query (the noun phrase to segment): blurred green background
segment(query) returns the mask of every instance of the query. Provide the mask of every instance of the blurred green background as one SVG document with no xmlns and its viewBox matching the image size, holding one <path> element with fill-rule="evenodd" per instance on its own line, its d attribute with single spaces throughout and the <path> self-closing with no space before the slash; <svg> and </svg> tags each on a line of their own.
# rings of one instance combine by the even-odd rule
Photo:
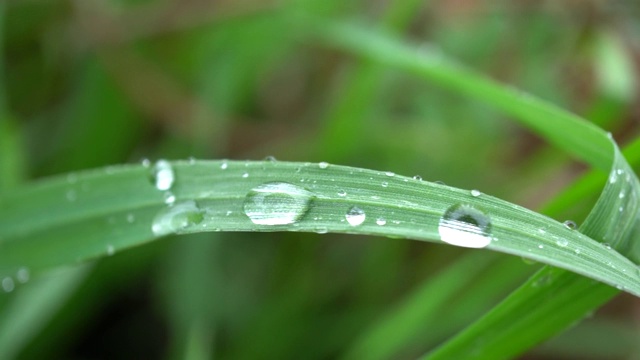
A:
<svg viewBox="0 0 640 360">
<path fill-rule="evenodd" d="M 8 191 L 26 180 L 77 170 L 150 159 L 212 158 L 261 159 L 269 156 L 288 161 L 319 161 L 391 171 L 464 188 L 474 188 L 536 210 L 586 169 L 487 106 L 346 53 L 316 39 L 317 28 L 299 18 L 352 23 L 394 36 L 421 49 L 441 51 L 486 75 L 560 105 L 607 129 L 621 145 L 638 135 L 640 112 L 636 83 L 640 58 L 640 6 L 631 1 L 387 1 L 285 0 L 279 1 L 129 0 L 0 0 L 0 191 Z M 40 327 L 22 337 L 21 358 L 125 358 L 321 359 L 341 357 L 389 312 L 420 290 L 429 279 L 472 251 L 420 242 L 349 235 L 284 233 L 226 233 L 171 237 L 97 261 L 69 284 L 49 315 L 39 320 Z M 526 359 L 639 358 L 640 302 L 623 294 L 580 326 L 533 350 Z M 511 261 L 516 275 L 493 270 L 470 272 L 492 290 L 471 286 L 460 290 L 456 300 L 467 312 L 451 314 L 443 306 L 437 319 L 429 319 L 386 356 L 390 358 L 413 358 L 424 353 L 488 310 L 539 266 L 501 255 L 475 251 L 480 259 Z M 583 220 L 598 193 L 565 210 L 564 219 Z"/>
</svg>

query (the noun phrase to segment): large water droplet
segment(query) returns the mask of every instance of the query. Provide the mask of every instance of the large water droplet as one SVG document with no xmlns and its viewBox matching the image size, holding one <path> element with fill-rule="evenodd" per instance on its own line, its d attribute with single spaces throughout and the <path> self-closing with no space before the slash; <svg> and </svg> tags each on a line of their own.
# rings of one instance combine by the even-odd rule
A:
<svg viewBox="0 0 640 360">
<path fill-rule="evenodd" d="M 563 222 L 563 224 L 564 226 L 569 229 L 574 230 L 577 228 L 577 224 L 573 221 L 571 220 L 567 220 Z"/>
<path fill-rule="evenodd" d="M 345 218 L 350 225 L 353 226 L 357 226 L 361 224 L 365 221 L 366 215 L 364 211 L 356 206 L 352 206 L 347 212 L 345 216 Z"/>
<path fill-rule="evenodd" d="M 155 236 L 161 236 L 174 233 L 177 234 L 188 232 L 190 228 L 202 222 L 204 218 L 204 214 L 194 201 L 185 201 L 172 206 L 163 208 L 155 217 L 152 224 L 152 230 Z"/>
<path fill-rule="evenodd" d="M 483 248 L 490 244 L 491 240 L 490 231 L 491 233 L 491 222 L 489 217 L 482 211 L 470 205 L 460 204 L 452 206 L 448 209 L 440 220 L 439 226 L 438 230 L 442 241 L 446 242 L 452 245 L 473 248 Z"/>
<path fill-rule="evenodd" d="M 152 177 L 154 184 L 157 189 L 162 191 L 169 190 L 172 186 L 174 182 L 175 178 L 175 174 L 173 169 L 171 165 L 168 161 L 164 160 L 158 160 L 155 164 L 152 170 Z"/>
<path fill-rule="evenodd" d="M 254 224 L 263 225 L 284 225 L 294 223 L 302 218 L 310 208 L 311 202 L 314 197 L 313 193 L 301 187 L 285 182 L 270 182 L 259 185 L 250 190 L 245 199 L 243 207 L 245 213 Z"/>
</svg>

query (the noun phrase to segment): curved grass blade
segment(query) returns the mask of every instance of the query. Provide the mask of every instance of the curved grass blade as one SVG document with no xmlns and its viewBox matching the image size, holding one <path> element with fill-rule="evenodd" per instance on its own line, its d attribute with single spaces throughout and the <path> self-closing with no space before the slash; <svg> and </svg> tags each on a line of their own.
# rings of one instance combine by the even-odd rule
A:
<svg viewBox="0 0 640 360">
<path fill-rule="evenodd" d="M 176 184 L 159 183 L 161 190 L 150 180 L 149 169 L 139 164 L 80 173 L 39 182 L 2 198 L 0 205 L 0 277 L 11 277 L 21 268 L 28 267 L 33 273 L 51 267 L 78 262 L 140 244 L 171 233 L 187 233 L 207 231 L 287 231 L 337 232 L 388 236 L 439 242 L 444 225 L 443 215 L 454 207 L 460 211 L 470 211 L 474 221 L 485 212 L 492 231 L 480 236 L 489 249 L 521 256 L 567 269 L 640 295 L 640 277 L 637 266 L 615 251 L 600 244 L 552 219 L 488 195 L 475 196 L 471 192 L 389 173 L 324 164 L 273 162 L 190 161 L 161 164 L 171 170 Z M 455 235 L 465 237 L 464 230 Z"/>
<path fill-rule="evenodd" d="M 617 249 L 636 262 L 640 260 L 640 246 L 636 240 L 639 234 L 638 193 L 640 184 L 614 143 L 602 130 L 576 116 L 543 101 L 496 83 L 461 66 L 440 54 L 418 51 L 395 40 L 373 32 L 339 24 L 323 24 L 320 33 L 328 42 L 360 55 L 417 75 L 443 86 L 488 103 L 504 111 L 554 144 L 601 170 L 609 172 L 609 181 L 597 203 L 582 228 L 584 233 Z M 484 358 L 506 358 L 521 352 L 530 346 L 566 327 L 589 311 L 611 298 L 617 292 L 555 269 L 545 268 L 491 313 L 438 351 L 432 354 L 432 358 L 454 358 L 458 356 Z M 541 325 L 540 318 L 553 320 Z M 531 291 L 531 286 L 545 284 Z M 523 319 L 522 313 L 530 315 Z"/>
</svg>

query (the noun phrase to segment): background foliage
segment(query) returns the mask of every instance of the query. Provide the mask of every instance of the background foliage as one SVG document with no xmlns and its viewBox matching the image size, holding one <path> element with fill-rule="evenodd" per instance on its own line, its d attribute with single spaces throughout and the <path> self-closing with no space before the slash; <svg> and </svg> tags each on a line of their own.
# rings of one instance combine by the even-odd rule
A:
<svg viewBox="0 0 640 360">
<path fill-rule="evenodd" d="M 311 25 L 297 20 L 300 13 L 379 28 L 421 48 L 445 53 L 486 75 L 554 102 L 607 129 L 621 145 L 634 139 L 638 127 L 637 70 L 640 33 L 637 8 L 630 4 L 587 1 L 544 3 L 521 1 L 421 1 L 372 2 L 311 0 L 222 2 L 157 0 L 102 1 L 14 0 L 0 3 L 2 39 L 0 102 L 0 191 L 5 192 L 26 180 L 83 169 L 155 158 L 205 158 L 260 159 L 269 156 L 291 161 L 322 161 L 392 171 L 480 191 L 538 210 L 586 168 L 484 105 L 374 64 L 305 36 Z M 34 315 L 36 326 L 15 335 L 21 357 L 149 357 L 294 358 L 331 358 L 344 354 L 357 358 L 361 347 L 380 346 L 384 357 L 409 358 L 419 356 L 464 327 L 504 297 L 540 266 L 502 255 L 394 239 L 333 234 L 265 233 L 208 233 L 166 238 L 89 264 L 41 291 L 50 308 Z M 623 294 L 585 322 L 528 353 L 526 358 L 639 358 L 638 340 L 639 300 Z M 414 332 L 371 344 L 362 339 L 394 309 L 409 302 L 405 323 L 417 318 L 427 302 L 441 310 L 441 316 L 413 326 Z M 599 193 L 560 202 L 554 217 L 582 221 Z M 448 302 L 434 300 L 434 294 L 458 287 L 456 301 L 465 313 L 447 314 Z M 0 301 L 4 315 L 12 312 L 5 298 Z M 434 274 L 445 274 L 446 281 L 434 282 Z M 19 288 L 11 296 L 24 295 Z"/>
</svg>

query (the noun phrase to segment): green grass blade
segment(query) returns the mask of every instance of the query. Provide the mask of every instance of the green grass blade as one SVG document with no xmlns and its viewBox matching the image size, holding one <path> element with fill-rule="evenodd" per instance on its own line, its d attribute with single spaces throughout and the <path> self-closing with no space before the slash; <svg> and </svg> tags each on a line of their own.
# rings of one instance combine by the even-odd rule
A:
<svg viewBox="0 0 640 360">
<path fill-rule="evenodd" d="M 496 83 L 456 64 L 442 55 L 415 50 L 392 39 L 349 26 L 335 25 L 322 34 L 331 43 L 342 47 L 350 51 L 417 75 L 443 86 L 491 104 L 513 116 L 523 124 L 539 133 L 548 140 L 601 170 L 610 171 L 609 180 L 599 200 L 582 228 L 584 233 L 617 249 L 636 262 L 640 257 L 636 239 L 639 232 L 638 196 L 639 186 L 637 178 L 615 146 L 612 152 L 611 141 L 602 130 L 576 116 L 545 102 Z M 548 268 L 543 270 L 485 318 L 432 355 L 433 358 L 452 358 L 459 356 L 485 358 L 504 358 L 517 354 L 532 345 L 564 328 L 590 310 L 603 303 L 615 294 L 614 290 L 594 284 L 555 269 Z M 543 326 L 533 324 L 539 317 L 528 317 L 524 319 L 518 315 L 531 310 L 526 307 L 536 304 L 537 315 L 555 318 Z M 576 303 L 567 311 L 566 299 L 577 299 Z M 540 282 L 563 285 L 541 289 Z M 562 311 L 563 316 L 555 316 Z M 505 342 L 509 349 L 505 350 Z"/>
<path fill-rule="evenodd" d="M 335 232 L 389 236 L 440 242 L 439 227 L 442 216 L 455 204 L 466 204 L 486 213 L 491 221 L 491 241 L 489 249 L 521 256 L 567 269 L 640 295 L 640 277 L 637 266 L 618 253 L 547 217 L 487 195 L 474 196 L 468 191 L 388 173 L 340 166 L 266 161 L 260 162 L 197 161 L 172 163 L 176 181 L 170 193 L 178 199 L 173 206 L 165 205 L 165 199 L 170 192 L 158 190 L 150 178 L 150 169 L 140 164 L 79 173 L 43 181 L 3 197 L 0 210 L 0 234 L 2 250 L 0 257 L 0 273 L 4 277 L 12 276 L 19 268 L 26 267 L 35 272 L 49 267 L 73 263 L 144 243 L 165 234 L 210 231 L 290 231 Z M 285 225 L 267 225 L 259 219 L 255 224 L 245 213 L 245 202 L 251 191 L 265 184 L 280 181 L 290 183 L 285 190 L 299 191 L 282 197 L 269 198 L 273 206 L 286 214 L 301 210 L 300 217 Z M 351 226 L 345 216 L 355 206 L 363 210 L 367 217 L 361 225 Z M 385 218 L 386 225 L 378 225 L 376 220 Z"/>
</svg>

